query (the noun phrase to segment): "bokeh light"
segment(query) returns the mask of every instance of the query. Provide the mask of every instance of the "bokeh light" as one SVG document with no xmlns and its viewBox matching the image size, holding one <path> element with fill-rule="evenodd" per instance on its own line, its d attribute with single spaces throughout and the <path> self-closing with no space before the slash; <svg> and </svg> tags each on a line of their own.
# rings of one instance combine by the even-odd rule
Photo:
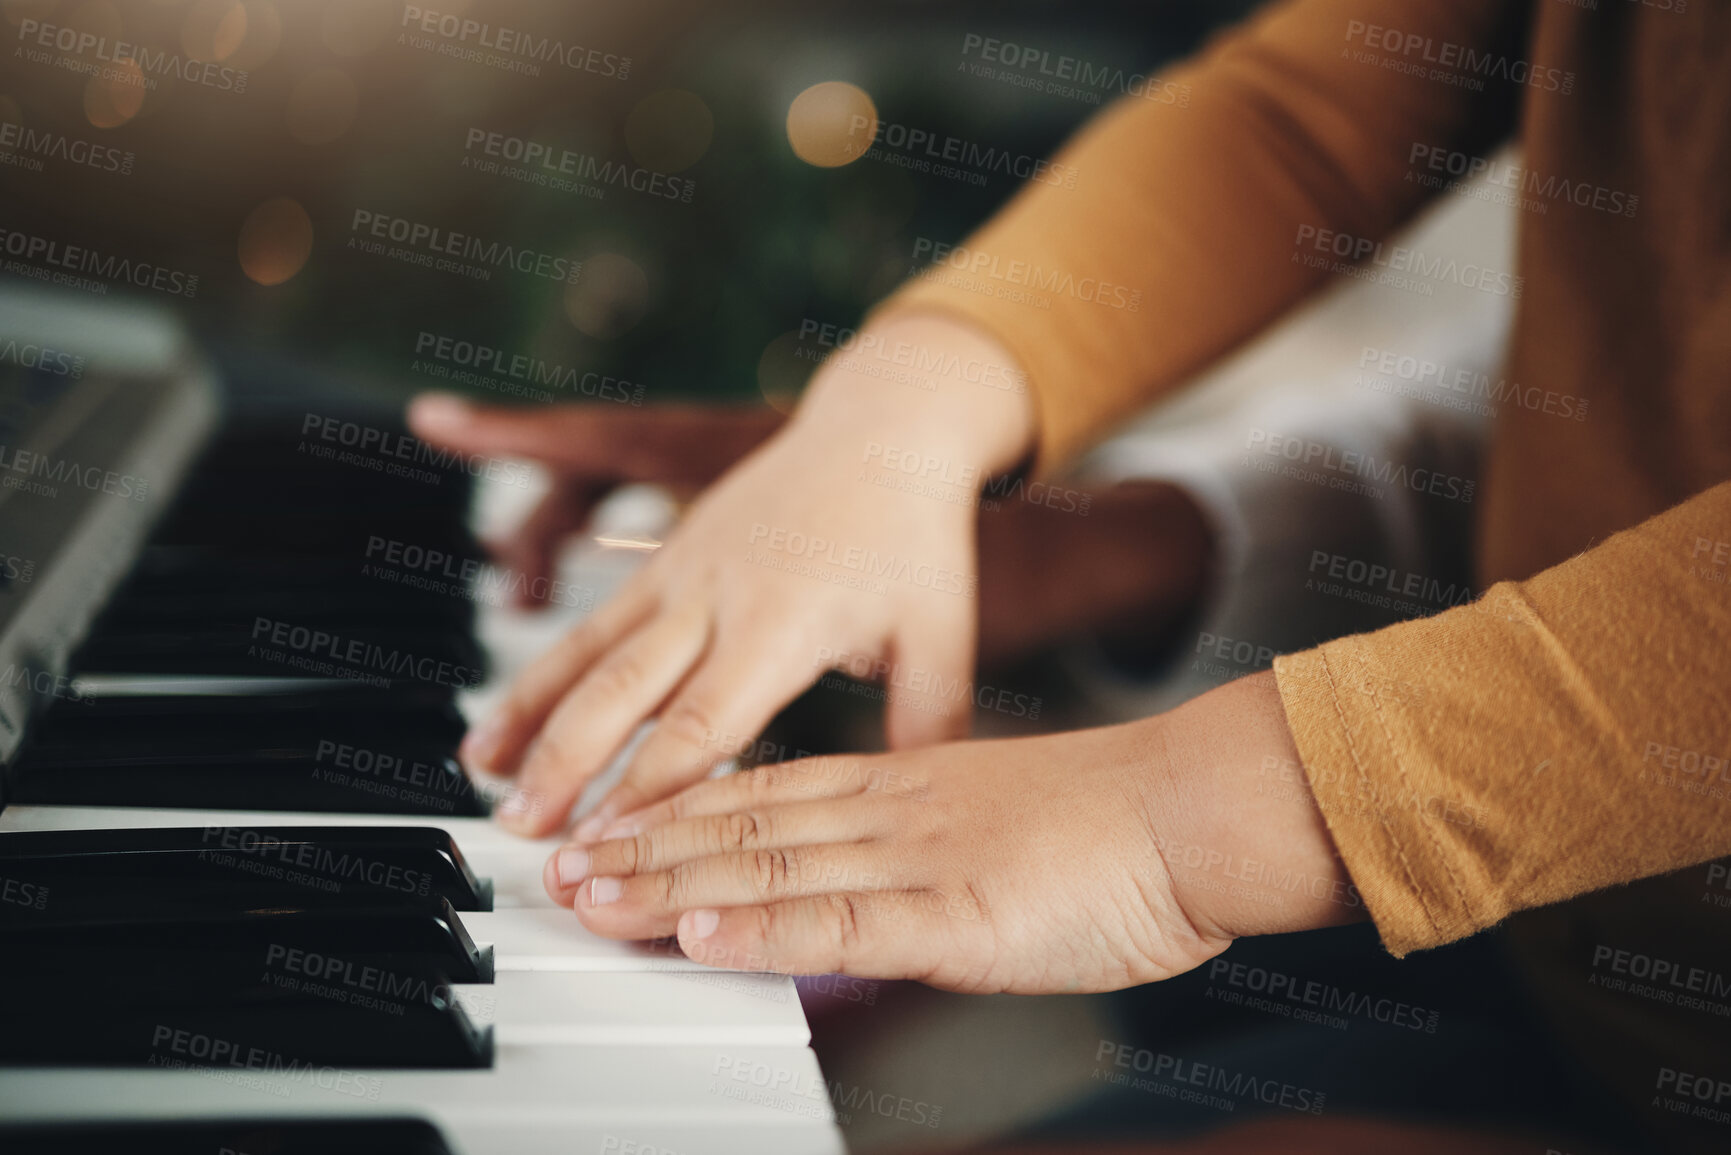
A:
<svg viewBox="0 0 1731 1155">
<path fill-rule="evenodd" d="M 249 71 L 257 69 L 273 58 L 281 44 L 282 32 L 282 17 L 275 3 L 270 0 L 239 0 L 246 15 L 245 36 L 225 61 L 231 67 Z"/>
<path fill-rule="evenodd" d="M 786 129 L 791 148 L 799 158 L 817 167 L 839 167 L 855 161 L 868 150 L 876 134 L 878 118 L 874 103 L 864 90 L 848 82 L 828 81 L 807 88 L 794 99 L 787 114 Z"/>
<path fill-rule="evenodd" d="M 649 284 L 647 274 L 637 262 L 619 253 L 603 252 L 585 258 L 577 282 L 568 286 L 565 293 L 565 308 L 568 318 L 578 330 L 590 336 L 605 339 L 616 337 L 628 331 L 640 321 L 647 310 L 649 298 Z"/>
<path fill-rule="evenodd" d="M 389 0 L 330 0 L 325 9 L 321 25 L 322 38 L 327 48 L 339 56 L 356 57 L 370 54 L 384 44 L 394 30 L 403 9 L 401 5 L 392 6 Z"/>
<path fill-rule="evenodd" d="M 196 0 L 188 9 L 182 28 L 182 46 L 187 56 L 195 61 L 226 62 L 238 49 L 248 34 L 249 15 L 245 6 L 237 0 Z"/>
<path fill-rule="evenodd" d="M 254 208 L 243 223 L 238 240 L 238 259 L 244 273 L 259 285 L 272 286 L 282 284 L 297 274 L 305 265 L 310 256 L 313 243 L 313 225 L 304 208 L 293 198 L 281 197 L 266 201 Z"/>
<path fill-rule="evenodd" d="M 94 127 L 115 128 L 136 117 L 143 106 L 146 94 L 147 82 L 140 65 L 133 58 L 108 64 L 100 73 L 91 76 L 85 87 L 84 106 L 87 118 Z"/>
<path fill-rule="evenodd" d="M 807 354 L 807 350 L 797 330 L 791 330 L 771 339 L 760 356 L 757 368 L 757 381 L 760 392 L 767 404 L 782 414 L 791 413 L 817 365 Z"/>
</svg>

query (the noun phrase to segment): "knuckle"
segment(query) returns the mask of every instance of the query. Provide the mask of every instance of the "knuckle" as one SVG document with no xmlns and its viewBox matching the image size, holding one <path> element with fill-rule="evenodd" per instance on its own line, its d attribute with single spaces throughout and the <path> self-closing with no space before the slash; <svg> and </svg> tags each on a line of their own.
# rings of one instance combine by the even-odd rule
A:
<svg viewBox="0 0 1731 1155">
<path fill-rule="evenodd" d="M 686 866 L 680 865 L 661 873 L 660 878 L 662 909 L 671 911 L 684 909 L 685 899 L 692 891 L 692 878 L 689 870 Z"/>
<path fill-rule="evenodd" d="M 606 659 L 591 673 L 590 680 L 594 691 L 603 697 L 612 698 L 629 696 L 645 680 L 642 666 L 635 656 L 627 652 L 616 652 Z"/>
<path fill-rule="evenodd" d="M 796 877 L 794 856 L 790 851 L 779 849 L 761 849 L 750 853 L 745 863 L 751 885 L 759 896 L 771 897 L 785 893 L 792 889 L 791 880 Z"/>
<path fill-rule="evenodd" d="M 622 841 L 619 845 L 624 873 L 635 874 L 655 860 L 654 849 L 654 834 L 640 833 Z"/>
<path fill-rule="evenodd" d="M 763 970 L 780 971 L 786 969 L 774 959 L 775 947 L 786 928 L 784 908 L 777 906 L 759 906 L 750 909 L 754 912 L 755 923 L 755 941 L 763 947 L 759 959 Z"/>
<path fill-rule="evenodd" d="M 719 820 L 719 844 L 723 851 L 739 851 L 760 845 L 763 840 L 763 819 L 758 815 L 748 810 L 722 816 Z"/>
<path fill-rule="evenodd" d="M 855 949 L 861 940 L 861 910 L 853 895 L 845 893 L 834 893 L 824 896 L 818 908 L 818 915 L 827 939 L 838 946 L 845 957 Z"/>
<path fill-rule="evenodd" d="M 702 747 L 709 735 L 715 734 L 718 730 L 715 720 L 717 713 L 709 704 L 692 695 L 681 695 L 660 718 L 659 730 L 689 745 Z"/>
<path fill-rule="evenodd" d="M 660 804 L 663 808 L 664 820 L 669 822 L 686 820 L 693 817 L 692 809 L 694 802 L 689 796 L 690 791 L 682 791 Z"/>
</svg>

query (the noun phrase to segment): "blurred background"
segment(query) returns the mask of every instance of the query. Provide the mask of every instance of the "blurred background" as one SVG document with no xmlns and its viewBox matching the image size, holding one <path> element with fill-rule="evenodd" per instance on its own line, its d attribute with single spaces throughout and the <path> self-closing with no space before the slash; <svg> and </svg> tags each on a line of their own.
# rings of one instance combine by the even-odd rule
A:
<svg viewBox="0 0 1731 1155">
<path fill-rule="evenodd" d="M 597 398 L 600 375 L 628 383 L 636 400 L 788 398 L 815 364 L 797 345 L 802 322 L 850 324 L 914 268 L 915 241 L 956 242 L 1014 191 L 1019 179 L 1002 169 L 950 178 L 858 154 L 855 115 L 1018 158 L 1046 156 L 1102 103 L 1252 6 L 1251 0 L 938 3 L 648 0 L 623 6 L 513 0 L 59 0 L 3 0 L 8 45 L 0 60 L 0 228 L 176 271 L 192 295 L 133 289 L 96 276 L 93 290 L 172 299 L 212 347 L 289 355 L 369 387 L 409 392 L 429 384 L 426 333 L 447 340 L 445 369 L 459 369 L 458 340 L 540 361 L 542 382 L 526 393 L 523 374 L 444 382 L 499 401 Z M 438 243 L 496 245 L 582 265 L 574 282 L 471 259 L 459 270 L 428 267 L 358 247 L 362 240 L 390 249 L 390 220 L 424 226 Z M 15 237 L 5 249 L 8 277 L 43 275 Z"/>
<path fill-rule="evenodd" d="M 1252 0 L 872 0 L 642 0 L 608 5 L 532 0 L 0 0 L 0 279 L 172 307 L 236 383 L 279 375 L 391 406 L 428 387 L 514 404 L 722 401 L 787 408 L 834 339 L 943 245 L 961 241 L 1090 115 L 1255 6 Z M 853 1151 L 961 1149 L 989 1142 L 1185 1141 L 1242 1121 L 1244 1116 L 1102 1085 L 1100 1055 L 1161 1048 L 1332 1090 L 1329 1116 L 1506 1125 L 1553 1138 L 1517 1149 L 1586 1151 L 1579 1134 L 1610 1135 L 1619 1122 L 1576 1103 L 1577 1080 L 1545 1040 L 1489 934 L 1398 964 L 1366 925 L 1235 946 L 1233 960 L 1274 973 L 1327 976 L 1343 988 L 1423 1011 L 1431 1029 L 1305 1024 L 1222 1001 L 1225 982 L 1202 972 L 1112 997 L 958 997 L 907 984 L 816 978 L 801 989 L 838 1114 Z M 1444 313 L 1441 300 L 1351 286 L 1315 308 L 1299 342 L 1276 335 L 1216 371 L 1212 396 L 1241 396 L 1274 384 L 1315 397 L 1326 387 L 1363 409 L 1352 365 L 1374 323 L 1418 332 Z M 873 740 L 876 706 L 833 692 L 809 696 L 779 721 L 775 740 L 790 749 L 862 748 Z M 1513 221 L 1481 201 L 1454 198 L 1455 220 L 1426 250 L 1495 254 L 1488 267 L 1507 267 Z M 1504 319 L 1485 295 L 1461 289 L 1460 329 L 1499 338 Z M 1007 683 L 1052 701 L 1044 729 L 1099 721 L 1067 715 L 1039 671 L 1021 670 Z M 954 141 L 981 161 L 932 172 L 915 140 Z M 1028 733 L 1032 722 L 986 718 L 979 729 Z M 1232 1149 L 1291 1150 L 1277 1138 Z M 861 155 L 880 131 L 889 148 Z"/>
</svg>

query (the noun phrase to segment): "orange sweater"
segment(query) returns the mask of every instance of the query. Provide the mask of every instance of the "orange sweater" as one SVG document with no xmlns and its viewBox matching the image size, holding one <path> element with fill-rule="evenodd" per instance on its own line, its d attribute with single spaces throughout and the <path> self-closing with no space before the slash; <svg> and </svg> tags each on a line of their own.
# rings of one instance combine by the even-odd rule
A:
<svg viewBox="0 0 1731 1155">
<path fill-rule="evenodd" d="M 1722 0 L 1287 0 L 1169 74 L 1158 100 L 1127 98 L 1106 110 L 1055 159 L 1074 168 L 1075 186 L 1031 185 L 985 227 L 880 308 L 942 310 L 984 327 L 1015 352 L 1031 376 L 1040 427 L 1039 467 L 1054 470 L 1131 413 L 1179 385 L 1314 289 L 1335 261 L 1368 256 L 1360 274 L 1457 279 L 1519 298 L 1508 370 L 1523 399 L 1501 405 L 1479 504 L 1477 569 L 1487 594 L 1471 605 L 1276 660 L 1279 690 L 1319 806 L 1387 947 L 1398 954 L 1454 940 L 1529 907 L 1509 925 L 1538 997 L 1631 1107 L 1696 1151 L 1724 1151 L 1726 1128 L 1677 1095 L 1680 1084 L 1731 1086 L 1724 1033 L 1731 997 L 1731 862 L 1707 862 L 1731 849 L 1731 366 L 1731 10 Z M 1523 140 L 1524 170 L 1496 178 L 1523 201 L 1517 271 L 1437 267 L 1435 257 L 1375 248 L 1443 182 L 1513 134 Z"/>
<path fill-rule="evenodd" d="M 1533 401 L 1501 405 L 1481 501 L 1477 570 L 1488 591 L 1478 603 L 1276 660 L 1281 695 L 1321 809 L 1388 948 L 1398 954 L 1460 938 L 1520 910 L 1731 854 L 1731 678 L 1731 483 L 1731 11 L 1712 1 L 1677 10 L 1620 0 L 1590 10 L 1557 0 L 1289 0 L 1221 39 L 1158 89 L 1189 100 L 1122 99 L 1055 158 L 1075 172 L 1075 186 L 1036 184 L 879 309 L 943 310 L 986 328 L 1022 359 L 1037 400 L 1040 468 L 1050 470 L 1263 326 L 1328 276 L 1330 262 L 1363 256 L 1377 274 L 1461 278 L 1519 298 L 1509 373 Z M 1498 177 L 1544 209 L 1522 212 L 1518 270 L 1451 269 L 1377 244 L 1446 181 L 1519 129 L 1526 169 Z"/>
</svg>

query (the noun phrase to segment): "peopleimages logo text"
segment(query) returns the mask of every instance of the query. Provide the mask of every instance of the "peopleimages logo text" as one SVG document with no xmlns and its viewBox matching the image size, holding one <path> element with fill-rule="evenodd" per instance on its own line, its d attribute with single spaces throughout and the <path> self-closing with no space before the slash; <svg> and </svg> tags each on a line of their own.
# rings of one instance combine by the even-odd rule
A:
<svg viewBox="0 0 1731 1155">
<path fill-rule="evenodd" d="M 400 24 L 402 28 L 441 39 L 453 45 L 473 45 L 474 49 L 487 50 L 530 64 L 553 62 L 573 71 L 586 72 L 612 79 L 624 80 L 629 77 L 632 61 L 629 57 L 489 23 L 451 13 L 444 13 L 406 4 Z"/>
<path fill-rule="evenodd" d="M 126 175 L 131 173 L 136 155 L 130 151 L 65 135 L 46 128 L 31 128 L 12 121 L 0 121 L 0 157 L 16 156 L 59 160 L 73 165 Z"/>
<path fill-rule="evenodd" d="M 1354 19 L 1347 22 L 1345 39 L 1417 66 L 1436 65 L 1432 79 L 1452 79 L 1448 74 L 1478 82 L 1478 88 L 1486 78 L 1566 95 L 1574 92 L 1576 73 L 1512 58 L 1501 53 Z"/>
<path fill-rule="evenodd" d="M 1362 263 L 1396 273 L 1450 283 L 1498 296 L 1520 299 L 1524 288 L 1524 277 L 1471 262 L 1461 262 L 1450 256 L 1436 255 L 1402 245 L 1389 245 L 1370 237 L 1360 236 L 1311 224 L 1301 224 L 1295 233 L 1293 260 L 1317 268 L 1329 268 L 1328 257 L 1355 264 Z M 1306 249 L 1321 256 L 1311 256 Z"/>
<path fill-rule="evenodd" d="M 855 155 L 868 155 L 881 148 L 932 162 L 942 162 L 976 174 L 994 173 L 1044 184 L 1075 188 L 1079 176 L 1074 166 L 975 142 L 921 127 L 885 121 L 862 115 L 853 115 L 849 127 L 850 147 Z"/>
<path fill-rule="evenodd" d="M 41 236 L 0 227 L 0 253 L 28 262 L 37 262 L 43 265 L 178 296 L 195 297 L 199 280 L 197 275 L 151 263 L 104 253 L 90 247 L 70 244 Z"/>
<path fill-rule="evenodd" d="M 369 237 L 389 241 L 426 254 L 470 261 L 557 281 L 576 283 L 580 274 L 581 262 L 466 234 L 403 218 L 356 208 L 351 221 L 351 233 L 356 237 Z"/>
<path fill-rule="evenodd" d="M 644 386 L 624 379 L 554 363 L 526 354 L 514 353 L 481 343 L 448 337 L 422 330 L 417 335 L 415 349 L 416 355 L 484 374 L 492 374 L 577 395 L 640 407 L 644 396 Z"/>
<path fill-rule="evenodd" d="M 465 143 L 466 163 L 476 154 L 522 166 L 530 171 L 531 183 L 546 184 L 562 177 L 599 186 L 621 187 L 650 197 L 690 203 L 695 191 L 695 181 L 645 168 L 602 159 L 591 154 L 472 126 L 467 132 Z"/>
<path fill-rule="evenodd" d="M 938 241 L 925 237 L 916 237 L 911 254 L 915 263 L 930 260 L 919 276 L 946 269 L 1055 296 L 1066 296 L 1080 301 L 1127 312 L 1139 312 L 1143 291 L 1090 276 L 1077 277 L 1068 271 L 1047 268 L 1019 259 L 1003 259 L 996 253 Z"/>
<path fill-rule="evenodd" d="M 212 62 L 193 59 L 170 51 L 108 38 L 92 32 L 46 23 L 34 18 L 24 18 L 19 23 L 18 41 L 27 48 L 53 49 L 71 56 L 115 64 L 133 64 L 146 76 L 173 76 L 184 81 L 239 94 L 246 90 L 249 73 Z"/>
</svg>

